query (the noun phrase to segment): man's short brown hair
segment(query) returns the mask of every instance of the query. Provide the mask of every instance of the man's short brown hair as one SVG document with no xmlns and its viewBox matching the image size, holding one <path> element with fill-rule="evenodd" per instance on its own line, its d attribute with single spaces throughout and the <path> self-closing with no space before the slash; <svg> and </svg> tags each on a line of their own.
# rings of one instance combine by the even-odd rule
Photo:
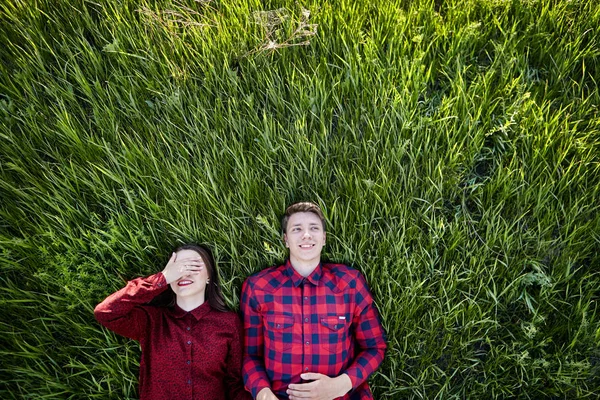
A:
<svg viewBox="0 0 600 400">
<path fill-rule="evenodd" d="M 288 221 L 291 216 L 296 213 L 303 212 L 310 212 L 318 216 L 322 223 L 323 231 L 325 231 L 325 218 L 323 212 L 317 204 L 310 202 L 298 202 L 292 204 L 287 207 L 281 221 L 281 225 L 282 233 L 286 233 Z"/>
</svg>

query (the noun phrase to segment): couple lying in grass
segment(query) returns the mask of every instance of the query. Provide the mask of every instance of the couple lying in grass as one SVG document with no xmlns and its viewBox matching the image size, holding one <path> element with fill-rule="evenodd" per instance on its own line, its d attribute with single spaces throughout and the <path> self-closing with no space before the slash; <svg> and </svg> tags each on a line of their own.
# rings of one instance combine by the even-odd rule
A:
<svg viewBox="0 0 600 400">
<path fill-rule="evenodd" d="M 139 382 L 140 399 L 203 399 L 207 400 L 242 399 L 373 399 L 366 379 L 381 365 L 386 347 L 384 333 L 366 281 L 359 272 L 345 265 L 321 263 L 321 252 L 326 239 L 324 214 L 316 204 L 303 202 L 289 205 L 282 219 L 283 238 L 290 258 L 282 265 L 265 269 L 247 278 L 243 285 L 241 299 L 242 324 L 236 313 L 227 310 L 220 288 L 217 267 L 209 249 L 193 244 L 178 247 L 161 273 L 132 280 L 122 289 L 111 295 L 96 307 L 95 316 L 102 325 L 119 334 L 139 341 L 142 351 Z"/>
</svg>

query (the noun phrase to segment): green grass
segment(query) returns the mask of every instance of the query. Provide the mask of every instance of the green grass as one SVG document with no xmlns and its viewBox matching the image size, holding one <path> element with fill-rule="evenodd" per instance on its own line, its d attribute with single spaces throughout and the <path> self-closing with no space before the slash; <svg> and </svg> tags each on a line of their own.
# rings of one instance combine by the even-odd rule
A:
<svg viewBox="0 0 600 400">
<path fill-rule="evenodd" d="M 600 394 L 600 133 L 598 78 L 600 74 L 600 7 L 593 1 L 483 0 L 449 1 L 190 1 L 2 1 L 0 4 L 0 300 L 0 399 L 123 399 L 136 397 L 138 345 L 101 328 L 92 316 L 94 306 L 128 279 L 160 271 L 177 243 L 195 241 L 210 244 L 218 260 L 229 306 L 238 307 L 240 285 L 248 274 L 283 260 L 286 255 L 278 233 L 279 217 L 289 202 L 308 199 L 321 203 L 328 220 L 327 259 L 348 263 L 364 272 L 378 304 L 390 345 L 383 365 L 370 380 L 376 398 L 411 399 L 599 398 Z"/>
</svg>

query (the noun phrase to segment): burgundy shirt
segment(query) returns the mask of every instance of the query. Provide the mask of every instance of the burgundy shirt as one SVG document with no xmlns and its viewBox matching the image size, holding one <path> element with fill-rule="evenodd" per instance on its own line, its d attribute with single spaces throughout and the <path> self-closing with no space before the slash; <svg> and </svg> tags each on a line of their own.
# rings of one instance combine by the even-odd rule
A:
<svg viewBox="0 0 600 400">
<path fill-rule="evenodd" d="M 141 400 L 188 399 L 219 400 L 251 400 L 250 394 L 244 390 L 241 374 L 243 350 L 243 332 L 239 317 L 233 312 L 220 312 L 211 308 L 207 302 L 188 313 L 177 306 L 171 308 L 150 306 L 146 304 L 168 287 L 162 272 L 148 277 L 135 279 L 127 283 L 126 287 L 111 295 L 96 307 L 95 314 L 98 321 L 107 328 L 119 334 L 140 342 L 142 352 L 140 364 L 139 391 Z"/>
</svg>

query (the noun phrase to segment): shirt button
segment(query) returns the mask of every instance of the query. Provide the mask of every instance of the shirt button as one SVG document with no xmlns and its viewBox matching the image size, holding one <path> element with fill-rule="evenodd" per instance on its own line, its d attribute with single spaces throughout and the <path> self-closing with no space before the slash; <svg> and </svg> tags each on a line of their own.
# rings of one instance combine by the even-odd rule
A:
<svg viewBox="0 0 600 400">
<path fill-rule="evenodd" d="M 193 382 L 190 380 L 188 380 L 187 383 L 189 385 Z"/>
<path fill-rule="evenodd" d="M 308 367 L 305 367 L 304 371 L 308 371 Z"/>
<path fill-rule="evenodd" d="M 187 341 L 187 344 L 190 345 L 191 345 L 192 342 L 191 341 Z"/>
<path fill-rule="evenodd" d="M 191 364 L 191 360 L 188 360 L 187 359 L 186 364 L 190 365 L 188 364 Z"/>
<path fill-rule="evenodd" d="M 276 327 L 279 328 L 280 328 L 280 324 L 276 324 Z"/>
<path fill-rule="evenodd" d="M 305 295 L 304 300 L 308 300 L 308 297 L 306 296 Z"/>
<path fill-rule="evenodd" d="M 309 321 L 309 318 L 305 318 L 304 321 L 307 322 Z"/>
<path fill-rule="evenodd" d="M 187 329 L 185 330 L 190 331 L 191 327 L 190 328 L 189 326 L 185 328 Z"/>
<path fill-rule="evenodd" d="M 308 345 L 311 343 L 308 341 L 307 340 L 305 344 Z"/>
</svg>

